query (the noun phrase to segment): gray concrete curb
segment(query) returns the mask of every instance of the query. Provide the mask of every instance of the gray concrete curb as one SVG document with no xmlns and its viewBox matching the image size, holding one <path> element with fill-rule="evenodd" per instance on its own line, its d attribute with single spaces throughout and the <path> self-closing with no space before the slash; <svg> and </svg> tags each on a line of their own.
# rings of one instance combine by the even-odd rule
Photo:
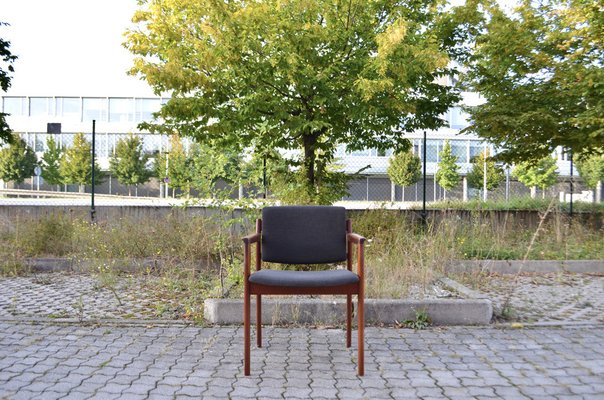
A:
<svg viewBox="0 0 604 400">
<path fill-rule="evenodd" d="M 561 272 L 584 273 L 604 273 L 604 260 L 528 260 L 524 262 L 521 260 L 460 260 L 458 261 L 453 261 L 446 266 L 447 271 L 459 273 L 464 272 L 485 272 L 503 274 L 515 274 L 519 272 L 534 273 L 550 273 Z"/>
<path fill-rule="evenodd" d="M 388 325 L 400 323 L 407 320 L 415 320 L 417 312 L 421 311 L 426 312 L 434 325 L 486 325 L 490 323 L 492 316 L 492 303 L 487 299 L 399 300 L 380 299 L 366 299 L 365 304 L 366 324 L 384 324 Z M 333 300 L 285 298 L 281 299 L 263 299 L 263 307 L 262 324 L 277 324 L 292 323 L 326 325 L 336 325 L 345 323 L 345 300 Z M 207 299 L 204 303 L 204 316 L 209 323 L 223 325 L 241 324 L 243 319 L 243 300 L 227 299 Z M 255 302 L 253 299 L 251 307 L 252 322 L 255 322 Z"/>
<path fill-rule="evenodd" d="M 528 260 L 524 262 L 520 260 L 453 260 L 446 267 L 448 272 L 487 272 L 503 274 L 515 274 L 519 272 L 536 273 L 569 272 L 578 273 L 604 273 L 604 260 Z M 84 272 L 93 269 L 99 262 L 88 260 L 76 260 L 69 258 L 25 258 L 25 265 L 33 271 L 44 272 L 68 271 L 77 272 Z M 136 259 L 113 260 L 114 268 L 127 272 L 131 272 L 143 269 L 160 269 L 166 261 L 161 259 L 144 258 Z"/>
</svg>

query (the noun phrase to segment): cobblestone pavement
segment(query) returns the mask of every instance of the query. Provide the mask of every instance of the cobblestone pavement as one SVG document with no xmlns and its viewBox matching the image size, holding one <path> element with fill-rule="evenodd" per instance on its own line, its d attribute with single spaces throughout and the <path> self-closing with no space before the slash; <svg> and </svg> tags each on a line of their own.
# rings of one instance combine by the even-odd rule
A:
<svg viewBox="0 0 604 400">
<path fill-rule="evenodd" d="M 180 305 L 163 298 L 147 288 L 149 281 L 156 278 L 150 276 L 120 277 L 111 282 L 105 282 L 97 275 L 56 273 L 40 273 L 14 278 L 0 278 L 0 317 L 41 317 L 57 319 L 68 318 L 81 320 L 108 319 L 163 319 L 168 320 L 181 319 L 185 312 Z M 579 322 L 604 323 L 604 276 L 595 274 L 584 274 L 556 273 L 552 274 L 494 275 L 481 278 L 479 291 L 493 302 L 495 313 L 501 315 L 505 300 L 510 297 L 511 319 L 526 322 Z"/>
<path fill-rule="evenodd" d="M 148 288 L 150 281 L 160 279 L 149 275 L 123 276 L 111 277 L 112 282 L 105 282 L 101 276 L 96 275 L 59 272 L 39 273 L 20 277 L 0 278 L 0 317 L 42 317 L 56 319 L 68 318 L 86 321 L 100 319 L 162 319 L 167 320 L 182 319 L 186 311 L 175 300 L 169 301 L 156 293 L 158 284 L 153 285 L 153 289 Z M 409 295 L 418 298 L 435 298 L 451 296 L 450 292 L 435 284 L 427 293 L 416 291 Z"/>
<path fill-rule="evenodd" d="M 194 327 L 96 326 L 35 325 L 16 322 L 0 322 L 0 398 L 11 399 L 172 399 L 202 398 L 207 399 L 246 398 L 279 399 L 301 398 L 324 399 L 346 398 L 353 399 L 493 399 L 604 399 L 604 329 L 601 325 L 511 329 L 457 327 L 419 331 L 389 328 L 368 328 L 366 342 L 366 377 L 356 377 L 356 348 L 345 349 L 343 331 L 338 329 L 265 328 L 265 347 L 252 349 L 252 376 L 244 377 L 242 373 L 242 329 L 233 327 L 205 328 Z"/>
<path fill-rule="evenodd" d="M 39 273 L 20 277 L 0 278 L 0 316 L 62 318 L 72 318 L 84 320 L 97 319 L 154 319 L 158 318 L 173 319 L 178 316 L 177 306 L 169 307 L 145 288 L 146 280 L 156 278 L 148 277 L 110 277 L 107 282 L 100 276 L 94 275 L 56 272 L 54 273 Z"/>
<path fill-rule="evenodd" d="M 493 303 L 495 312 L 501 314 L 502 310 L 507 298 L 511 307 L 508 311 L 513 319 L 531 322 L 551 322 L 555 321 L 576 322 L 604 322 L 604 276 L 592 274 L 552 273 L 550 274 L 525 274 L 517 276 L 509 275 L 491 275 L 481 289 Z"/>
</svg>

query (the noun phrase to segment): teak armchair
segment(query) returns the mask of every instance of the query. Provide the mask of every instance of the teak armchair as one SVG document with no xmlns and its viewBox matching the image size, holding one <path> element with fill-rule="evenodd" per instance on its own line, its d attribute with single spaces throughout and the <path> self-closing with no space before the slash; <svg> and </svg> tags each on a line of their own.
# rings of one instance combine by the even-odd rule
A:
<svg viewBox="0 0 604 400">
<path fill-rule="evenodd" d="M 347 295 L 346 346 L 351 347 L 352 315 L 352 295 L 356 294 L 358 299 L 358 375 L 364 375 L 364 247 L 365 237 L 352 233 L 350 220 L 346 219 L 344 207 L 327 206 L 283 206 L 279 207 L 265 207 L 262 211 L 262 219 L 257 220 L 255 233 L 243 238 L 244 246 L 244 375 L 250 375 L 250 304 L 251 295 L 256 295 L 256 316 L 257 346 L 262 347 L 261 305 L 262 295 L 293 295 L 338 294 Z M 347 261 L 347 269 L 341 269 L 322 271 L 297 271 L 261 269 L 262 261 L 287 264 L 325 264 Z M 353 244 L 357 244 L 357 273 L 352 272 Z M 255 249 L 255 272 L 250 272 L 252 244 L 256 244 Z"/>
</svg>

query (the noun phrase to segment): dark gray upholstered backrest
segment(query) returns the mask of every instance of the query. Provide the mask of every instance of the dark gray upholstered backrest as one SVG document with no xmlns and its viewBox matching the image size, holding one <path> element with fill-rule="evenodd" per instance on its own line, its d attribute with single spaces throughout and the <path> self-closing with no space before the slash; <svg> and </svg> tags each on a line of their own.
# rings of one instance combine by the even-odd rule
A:
<svg viewBox="0 0 604 400">
<path fill-rule="evenodd" d="M 281 206 L 277 207 L 265 207 L 262 211 L 262 261 L 292 264 L 313 264 L 337 262 L 346 260 L 346 216 L 344 207 L 320 206 Z"/>
</svg>

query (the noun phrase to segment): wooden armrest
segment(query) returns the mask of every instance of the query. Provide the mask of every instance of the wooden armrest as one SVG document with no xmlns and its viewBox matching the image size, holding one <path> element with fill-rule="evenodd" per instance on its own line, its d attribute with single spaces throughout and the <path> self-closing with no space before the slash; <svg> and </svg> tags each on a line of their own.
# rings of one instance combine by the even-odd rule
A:
<svg viewBox="0 0 604 400">
<path fill-rule="evenodd" d="M 251 234 L 242 238 L 243 242 L 247 245 L 260 241 L 260 237 L 261 237 L 260 233 L 253 233 L 255 234 Z"/>
<path fill-rule="evenodd" d="M 348 233 L 347 236 L 347 240 L 350 242 L 357 244 L 362 244 L 364 243 L 366 239 L 362 236 L 354 233 Z"/>
</svg>

